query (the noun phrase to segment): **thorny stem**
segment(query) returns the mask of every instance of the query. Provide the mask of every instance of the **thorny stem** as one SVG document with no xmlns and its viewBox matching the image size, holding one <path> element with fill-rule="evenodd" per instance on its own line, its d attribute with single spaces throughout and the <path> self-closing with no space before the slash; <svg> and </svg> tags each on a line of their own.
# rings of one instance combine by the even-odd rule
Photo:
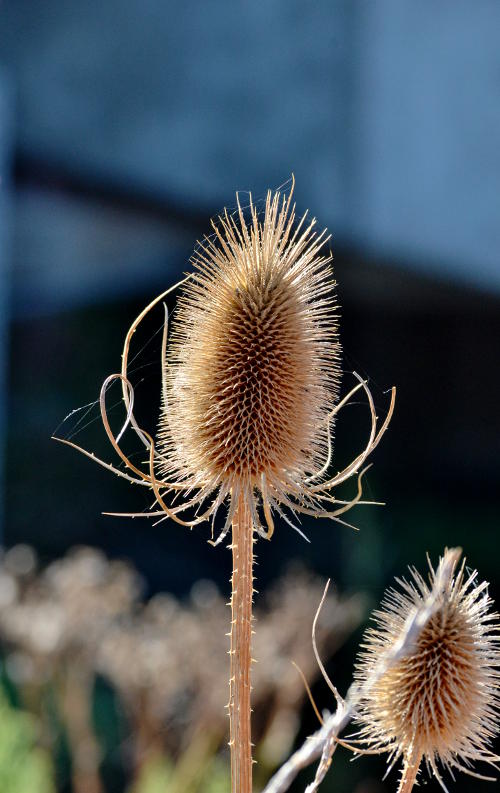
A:
<svg viewBox="0 0 500 793">
<path fill-rule="evenodd" d="M 252 793 L 251 711 L 251 644 L 252 622 L 253 566 L 253 529 L 250 511 L 243 497 L 240 497 L 232 528 L 232 554 L 233 562 L 231 608 L 232 614 L 230 640 L 230 695 L 229 702 L 232 793 Z"/>
<path fill-rule="evenodd" d="M 398 789 L 398 793 L 411 793 L 415 784 L 421 760 L 421 755 L 415 752 L 415 756 L 410 757 L 405 759 L 401 781 Z"/>
</svg>

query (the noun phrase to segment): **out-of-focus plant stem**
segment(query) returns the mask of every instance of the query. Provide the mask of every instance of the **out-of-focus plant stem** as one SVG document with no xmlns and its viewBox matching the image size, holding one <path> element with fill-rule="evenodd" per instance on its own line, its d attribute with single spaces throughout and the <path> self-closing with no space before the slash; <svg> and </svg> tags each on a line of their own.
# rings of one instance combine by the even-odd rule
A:
<svg viewBox="0 0 500 793">
<path fill-rule="evenodd" d="M 233 564 L 231 606 L 230 683 L 230 692 L 229 707 L 232 793 L 252 793 L 251 711 L 251 645 L 252 623 L 253 567 L 253 530 L 251 516 L 247 505 L 241 496 L 232 526 L 232 554 Z"/>
<path fill-rule="evenodd" d="M 92 675 L 86 667 L 75 662 L 70 662 L 65 666 L 61 689 L 62 699 L 62 709 L 64 713 L 72 759 L 72 781 L 74 793 L 103 793 L 103 788 L 99 773 L 100 749 L 93 729 L 91 709 L 93 681 Z"/>
</svg>

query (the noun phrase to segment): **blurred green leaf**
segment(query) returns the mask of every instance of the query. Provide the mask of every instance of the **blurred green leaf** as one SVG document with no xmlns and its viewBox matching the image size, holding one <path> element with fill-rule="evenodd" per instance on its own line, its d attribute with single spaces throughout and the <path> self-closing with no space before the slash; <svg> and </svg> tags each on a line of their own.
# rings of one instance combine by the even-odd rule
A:
<svg viewBox="0 0 500 793">
<path fill-rule="evenodd" d="M 36 722 L 29 714 L 11 707 L 6 702 L 4 696 L 0 693 L 0 790 L 4 793 L 55 793 L 53 770 L 49 754 L 36 745 L 37 739 Z"/>
</svg>

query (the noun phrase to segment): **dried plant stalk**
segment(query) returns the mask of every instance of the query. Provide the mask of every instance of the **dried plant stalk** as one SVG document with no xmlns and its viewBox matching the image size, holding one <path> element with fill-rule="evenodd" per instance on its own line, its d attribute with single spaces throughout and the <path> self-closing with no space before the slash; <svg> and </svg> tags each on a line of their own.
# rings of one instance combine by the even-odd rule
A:
<svg viewBox="0 0 500 793">
<path fill-rule="evenodd" d="M 229 704 L 232 793 L 252 793 L 251 711 L 251 645 L 252 623 L 253 569 L 253 531 L 251 514 L 244 498 L 240 496 L 236 514 L 232 527 L 232 557 L 233 563 L 231 605 L 232 615 L 231 625 L 230 666 L 230 695 Z"/>
<path fill-rule="evenodd" d="M 405 763 L 402 776 L 398 790 L 398 793 L 412 793 L 418 774 L 421 761 L 421 755 L 417 753 L 409 762 Z"/>
<path fill-rule="evenodd" d="M 374 401 L 366 381 L 355 375 L 358 382 L 339 402 L 340 358 L 337 308 L 328 231 L 315 231 L 315 218 L 296 218 L 292 183 L 289 194 L 268 191 L 262 214 L 251 199 L 245 209 L 238 198 L 235 213 L 224 212 L 213 225 L 214 234 L 201 242 L 192 258 L 193 272 L 178 285 L 183 286 L 170 339 L 166 315 L 162 348 L 162 400 L 159 427 L 156 439 L 138 425 L 134 412 L 134 390 L 127 373 L 131 338 L 144 318 L 171 290 L 155 298 L 132 323 L 124 342 L 121 372 L 108 376 L 101 389 L 100 402 L 102 422 L 112 446 L 129 472 L 119 469 L 69 441 L 62 440 L 122 478 L 153 490 L 155 506 L 146 513 L 123 513 L 131 517 L 168 518 L 185 527 L 194 527 L 212 518 L 212 530 L 219 510 L 227 509 L 221 533 L 212 542 L 217 546 L 233 528 L 233 571 L 230 702 L 233 792 L 251 792 L 250 693 L 250 654 L 252 583 L 252 546 L 255 536 L 272 539 L 276 514 L 299 532 L 296 522 L 300 515 L 329 518 L 349 527 L 340 516 L 362 501 L 362 479 L 365 463 L 387 429 L 394 407 L 394 388 L 385 420 L 378 422 Z M 332 476 L 332 431 L 338 413 L 357 392 L 365 391 L 371 422 L 367 443 L 348 465 Z M 127 414 L 121 431 L 115 436 L 107 416 L 106 393 L 114 381 L 120 381 Z M 130 461 L 120 445 L 123 435 L 130 427 L 149 453 L 146 469 Z M 337 499 L 332 490 L 353 477 L 357 477 L 357 493 L 348 500 Z"/>
</svg>

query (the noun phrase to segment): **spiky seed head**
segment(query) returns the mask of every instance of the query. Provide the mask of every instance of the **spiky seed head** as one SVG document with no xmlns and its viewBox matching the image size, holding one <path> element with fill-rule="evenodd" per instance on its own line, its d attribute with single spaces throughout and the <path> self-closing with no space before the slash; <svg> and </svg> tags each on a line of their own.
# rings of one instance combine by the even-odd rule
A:
<svg viewBox="0 0 500 793">
<path fill-rule="evenodd" d="M 119 469 L 69 440 L 59 439 L 120 477 L 152 489 L 156 500 L 147 517 L 168 517 L 189 528 L 212 518 L 212 538 L 215 516 L 221 506 L 228 505 L 224 527 L 213 544 L 219 544 L 228 535 L 239 507 L 250 513 L 252 530 L 269 540 L 274 530 L 273 513 L 277 513 L 302 535 L 287 515 L 305 514 L 346 523 L 339 516 L 363 501 L 361 480 L 367 468 L 363 465 L 389 426 L 395 403 L 394 387 L 386 416 L 380 425 L 368 383 L 354 373 L 358 383 L 341 401 L 337 400 L 340 377 L 340 350 L 335 290 L 327 232 L 316 233 L 314 220 L 307 220 L 307 212 L 296 224 L 291 185 L 288 196 L 269 191 L 261 216 L 251 199 L 245 213 L 238 200 L 235 213 L 224 212 L 214 224 L 214 236 L 205 238 L 191 259 L 195 271 L 151 301 L 133 322 L 125 336 L 120 373 L 109 375 L 101 386 L 100 409 L 105 432 L 128 472 Z M 134 389 L 128 375 L 130 344 L 138 325 L 165 296 L 181 285 L 184 289 L 176 309 L 173 335 L 168 339 L 168 315 L 164 324 L 162 347 L 162 397 L 159 429 L 156 439 L 138 425 L 134 412 Z M 332 477 L 328 474 L 332 459 L 332 427 L 338 413 L 361 388 L 367 397 L 372 426 L 365 448 Z M 120 380 L 127 417 L 116 437 L 107 416 L 106 393 L 112 383 Z M 131 426 L 149 454 L 147 472 L 128 458 L 119 444 L 127 428 Z M 357 475 L 358 491 L 349 501 L 337 500 L 331 490 Z"/>
<path fill-rule="evenodd" d="M 349 526 L 340 516 L 358 504 L 371 503 L 362 500 L 362 478 L 368 467 L 363 465 L 387 429 L 394 410 L 395 387 L 384 420 L 379 423 L 372 395 L 366 381 L 353 372 L 358 382 L 341 401 L 337 399 L 340 379 L 340 350 L 334 280 L 326 230 L 317 234 L 306 215 L 296 223 L 291 186 L 288 196 L 269 191 L 261 217 L 251 199 L 246 214 L 237 199 L 237 211 L 230 215 L 226 209 L 214 225 L 214 236 L 205 238 L 191 259 L 195 271 L 151 301 L 132 323 L 124 339 L 121 372 L 107 376 L 102 386 L 99 402 L 103 425 L 109 439 L 128 472 L 102 460 L 70 440 L 59 439 L 120 477 L 152 489 L 155 501 L 143 516 L 167 518 L 191 528 L 212 518 L 212 544 L 221 544 L 240 514 L 249 515 L 252 531 L 269 540 L 274 532 L 274 512 L 299 532 L 286 513 L 329 518 Z M 162 343 L 162 395 L 159 428 L 156 438 L 140 427 L 134 414 L 134 389 L 127 373 L 131 340 L 140 323 L 171 291 L 184 286 L 177 308 L 172 336 L 168 341 L 169 322 L 166 311 Z M 331 477 L 333 423 L 338 413 L 361 388 L 366 395 L 372 423 L 366 446 L 341 470 Z M 118 436 L 113 433 L 107 413 L 106 392 L 113 382 L 120 381 L 127 416 Z M 119 442 L 129 426 L 148 451 L 147 472 L 128 458 Z M 357 475 L 357 493 L 349 500 L 337 500 L 332 490 Z M 228 507 L 222 530 L 213 542 L 215 515 L 223 505 Z"/>
<path fill-rule="evenodd" d="M 201 487 L 215 487 L 222 484 L 245 494 L 262 487 L 262 477 L 272 493 L 278 495 L 321 465 L 326 449 L 327 414 L 335 403 L 340 379 L 338 325 L 329 250 L 322 252 L 327 239 L 324 232 L 318 235 L 313 230 L 315 220 L 296 223 L 291 197 L 268 193 L 262 219 L 250 200 L 248 219 L 240 205 L 234 216 L 225 212 L 214 226 L 215 236 L 205 239 L 192 258 L 195 270 L 179 301 L 168 352 L 164 388 L 165 397 L 160 424 L 159 447 L 164 475 Z"/>
<path fill-rule="evenodd" d="M 430 563 L 429 583 L 415 569 L 411 569 L 411 580 L 398 580 L 401 589 L 388 589 L 379 611 L 374 612 L 375 627 L 367 630 L 355 677 L 365 691 L 359 712 L 362 739 L 371 749 L 390 752 L 392 764 L 402 755 L 404 763 L 401 791 L 410 791 L 422 758 L 446 791 L 436 761 L 449 771 L 455 768 L 471 773 L 473 761 L 482 760 L 493 764 L 500 759 L 491 752 L 490 741 L 499 732 L 500 676 L 499 615 L 492 612 L 486 583 L 479 583 L 476 572 L 466 572 L 465 562 L 450 576 L 443 592 L 436 592 L 437 575 Z M 377 679 L 375 674 L 382 656 L 403 639 L 411 615 L 437 593 L 437 606 L 426 622 L 410 652 Z"/>
</svg>

